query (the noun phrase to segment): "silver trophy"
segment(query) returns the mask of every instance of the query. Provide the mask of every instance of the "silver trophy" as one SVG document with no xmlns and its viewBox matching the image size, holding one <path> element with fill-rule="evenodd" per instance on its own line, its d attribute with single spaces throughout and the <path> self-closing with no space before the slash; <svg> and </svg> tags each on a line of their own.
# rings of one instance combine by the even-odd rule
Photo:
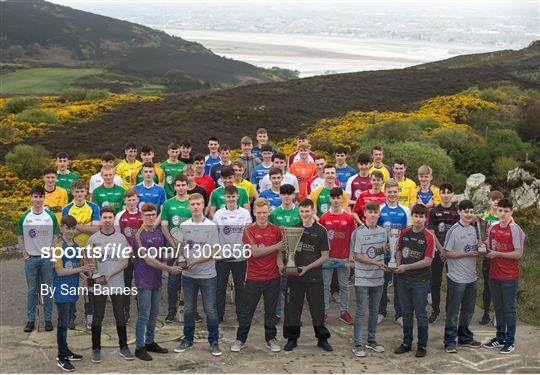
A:
<svg viewBox="0 0 540 375">
<path fill-rule="evenodd" d="M 397 263 L 395 257 L 396 252 L 399 239 L 400 232 L 401 232 L 399 228 L 391 227 L 388 232 L 390 255 L 391 256 L 387 266 L 388 270 L 395 270 L 397 267 Z"/>
<path fill-rule="evenodd" d="M 182 231 L 180 227 L 176 227 L 171 230 L 171 235 L 175 240 L 178 245 L 177 250 L 179 250 L 178 256 L 175 260 L 174 265 L 178 266 L 180 269 L 185 270 L 187 267 L 187 261 L 184 255 L 184 250 L 183 235 Z"/>
<path fill-rule="evenodd" d="M 483 254 L 487 253 L 487 248 L 484 242 L 485 239 L 484 234 L 487 233 L 488 223 L 488 222 L 477 216 L 476 219 L 476 227 L 478 243 L 477 249 L 478 253 Z"/>
<path fill-rule="evenodd" d="M 293 227 L 283 227 L 284 235 L 286 240 L 285 251 L 287 255 L 287 260 L 284 273 L 288 276 L 298 276 L 300 272 L 295 262 L 295 256 L 297 249 L 299 243 L 305 228 Z"/>
</svg>

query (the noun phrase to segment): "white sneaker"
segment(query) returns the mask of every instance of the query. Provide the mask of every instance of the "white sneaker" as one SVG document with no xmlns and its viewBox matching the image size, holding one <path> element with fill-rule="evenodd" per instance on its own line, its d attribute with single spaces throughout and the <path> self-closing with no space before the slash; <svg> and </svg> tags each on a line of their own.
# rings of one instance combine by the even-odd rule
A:
<svg viewBox="0 0 540 375">
<path fill-rule="evenodd" d="M 402 327 L 403 327 L 403 319 L 404 318 L 400 317 L 396 319 L 395 320 L 394 322 Z"/>
<path fill-rule="evenodd" d="M 430 293 L 428 293 L 427 298 L 427 303 L 428 305 L 432 305 L 432 294 Z"/>
<path fill-rule="evenodd" d="M 378 314 L 377 323 L 378 324 L 380 324 L 385 318 L 385 316 L 381 314 Z"/>
<path fill-rule="evenodd" d="M 352 350 L 355 356 L 360 357 L 366 357 L 367 354 L 366 353 L 362 345 L 356 345 Z"/>
<path fill-rule="evenodd" d="M 267 346 L 270 350 L 272 352 L 280 352 L 281 350 L 280 346 L 278 344 L 276 339 L 272 339 L 267 342 Z"/>
<path fill-rule="evenodd" d="M 231 351 L 234 352 L 240 352 L 241 350 L 241 349 L 245 348 L 245 343 L 241 342 L 240 340 L 236 340 L 231 346 Z"/>
</svg>

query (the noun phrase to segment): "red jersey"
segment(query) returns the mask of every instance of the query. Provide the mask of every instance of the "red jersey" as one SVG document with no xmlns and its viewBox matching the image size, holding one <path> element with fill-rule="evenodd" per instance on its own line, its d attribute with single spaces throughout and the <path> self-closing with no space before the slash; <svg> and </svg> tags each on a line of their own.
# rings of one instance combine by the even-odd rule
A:
<svg viewBox="0 0 540 375">
<path fill-rule="evenodd" d="M 203 176 L 199 177 L 194 176 L 194 182 L 198 185 L 205 189 L 206 193 L 207 192 L 206 196 L 208 200 L 212 192 L 216 187 L 215 181 L 208 175 L 204 174 Z"/>
<path fill-rule="evenodd" d="M 136 233 L 142 225 L 142 215 L 139 209 L 134 213 L 130 213 L 126 208 L 117 214 L 115 218 L 115 227 L 119 229 L 122 234 L 127 238 L 129 245 L 133 246 L 132 242 Z"/>
<path fill-rule="evenodd" d="M 511 221 L 508 225 L 504 227 L 498 222 L 492 225 L 488 229 L 488 247 L 493 250 L 500 252 L 506 253 L 514 251 L 517 248 L 523 249 L 525 235 L 520 226 L 513 221 Z M 519 260 L 510 259 L 499 257 L 497 257 L 490 260 L 489 278 L 497 280 L 513 280 L 519 278 L 520 275 Z"/>
<path fill-rule="evenodd" d="M 348 195 L 350 195 L 352 200 L 357 200 L 360 194 L 365 191 L 371 189 L 370 175 L 363 177 L 358 174 L 355 175 L 350 177 L 347 182 L 345 190 Z"/>
<path fill-rule="evenodd" d="M 376 202 L 379 206 L 386 202 L 386 197 L 383 191 L 378 193 L 374 194 L 369 190 L 368 190 L 361 193 L 358 198 L 353 208 L 353 212 L 359 215 L 359 217 L 364 221 L 364 209 L 366 204 L 370 202 Z"/>
<path fill-rule="evenodd" d="M 247 280 L 255 280 L 259 281 L 266 280 L 271 280 L 280 277 L 276 259 L 278 255 L 276 251 L 261 257 L 256 257 L 252 256 L 247 259 Z M 268 227 L 264 228 L 258 227 L 255 222 L 245 228 L 242 240 L 244 244 L 271 246 L 281 241 L 283 237 L 283 233 L 282 229 L 275 225 L 268 223 Z"/>
<path fill-rule="evenodd" d="M 336 215 L 329 210 L 320 217 L 319 223 L 327 229 L 328 237 L 330 244 L 330 249 L 329 256 L 333 258 L 344 259 L 348 259 L 350 254 L 350 250 L 351 236 L 356 227 L 352 215 L 344 210 L 342 210 L 340 214 Z"/>
<path fill-rule="evenodd" d="M 311 162 L 308 163 L 296 162 L 289 167 L 289 172 L 297 177 L 299 185 L 299 192 L 296 198 L 297 202 L 302 202 L 307 196 L 307 190 L 308 182 L 310 178 L 317 175 L 315 164 Z"/>
</svg>

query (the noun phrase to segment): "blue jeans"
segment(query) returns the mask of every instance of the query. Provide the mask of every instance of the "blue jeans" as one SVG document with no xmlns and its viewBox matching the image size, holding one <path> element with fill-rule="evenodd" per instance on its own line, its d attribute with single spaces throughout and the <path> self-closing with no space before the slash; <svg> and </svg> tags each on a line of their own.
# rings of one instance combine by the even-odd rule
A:
<svg viewBox="0 0 540 375">
<path fill-rule="evenodd" d="M 456 283 L 447 277 L 446 315 L 445 326 L 444 346 L 455 345 L 457 336 L 458 343 L 463 344 L 471 343 L 474 339 L 473 334 L 468 328 L 473 316 L 475 307 L 476 291 L 476 281 L 469 283 Z M 459 325 L 458 322 L 458 314 L 459 316 Z"/>
<path fill-rule="evenodd" d="M 426 348 L 428 340 L 428 318 L 426 310 L 427 296 L 430 290 L 431 286 L 430 280 L 407 280 L 399 275 L 397 287 L 400 304 L 403 316 L 403 345 L 411 347 L 413 338 L 413 311 L 416 316 L 418 333 L 418 347 Z"/>
<path fill-rule="evenodd" d="M 56 305 L 58 318 L 57 331 L 58 358 L 63 359 L 67 359 L 69 355 L 69 351 L 67 341 L 67 334 L 71 318 L 75 309 L 76 302 L 57 302 Z"/>
<path fill-rule="evenodd" d="M 491 292 L 496 319 L 496 337 L 499 342 L 512 345 L 515 343 L 516 321 L 516 298 L 518 287 L 518 279 L 510 280 L 496 280 L 489 278 L 489 285 Z"/>
<path fill-rule="evenodd" d="M 184 290 L 184 327 L 183 331 L 185 340 L 192 343 L 194 339 L 195 323 L 195 317 L 197 309 L 197 297 L 199 289 L 201 290 L 204 311 L 207 319 L 208 337 L 209 343 L 213 343 L 218 342 L 219 336 L 219 321 L 216 302 L 217 284 L 217 277 L 203 279 L 188 277 L 182 275 L 182 286 Z"/>
<path fill-rule="evenodd" d="M 348 311 L 349 305 L 349 286 L 348 281 L 350 273 L 350 268 L 339 268 L 335 269 L 339 285 L 340 313 Z M 324 267 L 322 271 L 323 275 L 324 291 L 324 296 L 325 312 L 329 311 L 330 305 L 330 292 L 334 268 L 324 269 Z M 335 261 L 335 258 L 331 258 L 330 261 Z"/>
<path fill-rule="evenodd" d="M 27 287 L 27 321 L 34 322 L 36 313 L 37 303 L 37 297 L 38 293 L 41 293 L 41 284 L 52 285 L 52 278 L 53 264 L 49 259 L 38 256 L 26 259 L 24 264 Z M 53 303 L 52 295 L 43 295 L 44 321 L 52 321 Z"/>
<path fill-rule="evenodd" d="M 366 286 L 355 286 L 356 298 L 356 312 L 354 322 L 354 339 L 355 345 L 362 345 L 362 323 L 364 316 L 365 307 L 368 305 L 369 312 L 368 323 L 368 342 L 376 341 L 376 331 L 379 305 L 381 297 L 383 293 L 383 285 L 370 287 Z"/>
<path fill-rule="evenodd" d="M 177 310 L 177 306 L 179 298 L 178 294 L 181 288 L 181 274 L 175 275 L 168 273 L 167 290 L 168 312 L 175 314 Z"/>
<path fill-rule="evenodd" d="M 392 272 L 385 272 L 385 281 L 383 287 L 383 292 L 379 306 L 379 314 L 380 314 L 386 317 L 387 316 L 388 294 L 387 296 L 388 285 L 390 281 L 393 277 L 394 298 L 394 302 L 395 320 L 403 315 L 402 314 L 399 302 L 398 292 L 397 285 L 398 281 L 398 277 Z"/>
<path fill-rule="evenodd" d="M 142 349 L 146 344 L 150 344 L 154 342 L 154 336 L 157 318 L 159 311 L 161 296 L 161 288 L 155 288 L 151 289 L 138 289 L 137 300 L 138 312 L 138 316 L 136 324 L 136 349 Z"/>
</svg>

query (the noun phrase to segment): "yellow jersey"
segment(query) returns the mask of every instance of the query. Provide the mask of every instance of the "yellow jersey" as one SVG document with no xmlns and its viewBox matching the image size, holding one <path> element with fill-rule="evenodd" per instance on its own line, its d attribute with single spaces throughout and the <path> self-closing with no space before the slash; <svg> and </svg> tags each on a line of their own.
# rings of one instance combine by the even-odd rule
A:
<svg viewBox="0 0 540 375">
<path fill-rule="evenodd" d="M 234 183 L 235 186 L 244 188 L 248 194 L 249 199 L 251 199 L 254 197 L 255 193 L 255 189 L 254 184 L 253 184 L 249 181 L 245 179 L 242 180 L 242 181 L 238 183 Z"/>
<path fill-rule="evenodd" d="M 406 178 L 402 181 L 398 181 L 399 188 L 399 192 L 398 196 L 399 204 L 409 207 L 412 205 L 411 198 L 412 190 L 413 192 L 416 188 L 416 183 L 410 179 Z"/>
<path fill-rule="evenodd" d="M 93 221 L 100 221 L 100 212 L 99 208 L 96 204 L 92 202 L 86 201 L 81 206 L 77 206 L 74 201 L 63 208 L 62 212 L 62 216 L 69 215 L 73 216 L 76 219 L 78 224 L 89 224 Z M 74 241 L 80 246 L 86 246 L 88 239 L 90 235 L 86 233 L 80 233 L 74 237 Z"/>
<path fill-rule="evenodd" d="M 393 172 L 391 167 L 385 164 L 382 164 L 384 165 L 380 168 L 378 168 L 374 166 L 372 166 L 368 173 L 371 175 L 373 171 L 380 171 L 383 175 L 383 181 L 385 182 L 389 179 L 393 177 Z"/>
<path fill-rule="evenodd" d="M 59 224 L 62 216 L 62 210 L 68 203 L 68 194 L 66 190 L 60 187 L 56 186 L 52 191 L 45 191 L 45 195 L 44 206 L 50 211 L 54 214 Z"/>
<path fill-rule="evenodd" d="M 135 185 L 132 179 L 133 172 L 142 166 L 142 162 L 136 159 L 133 163 L 129 163 L 125 158 L 116 167 L 116 174 L 122 178 L 124 185 L 124 189 L 128 189 Z"/>
</svg>

